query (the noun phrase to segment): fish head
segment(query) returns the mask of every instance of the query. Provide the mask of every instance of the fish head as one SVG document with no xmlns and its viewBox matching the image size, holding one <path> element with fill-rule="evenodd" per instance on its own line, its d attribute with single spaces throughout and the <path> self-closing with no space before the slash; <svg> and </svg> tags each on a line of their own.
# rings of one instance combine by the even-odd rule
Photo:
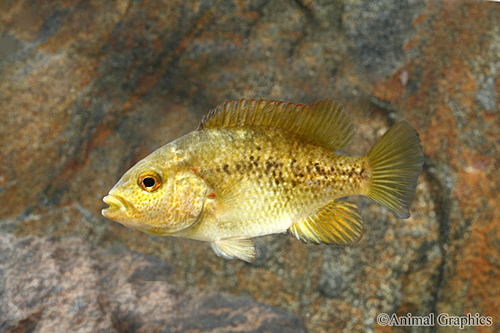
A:
<svg viewBox="0 0 500 333">
<path fill-rule="evenodd" d="M 171 235 L 178 231 L 188 228 L 199 219 L 206 196 L 206 187 L 205 182 L 191 172 L 184 171 L 179 165 L 164 162 L 169 158 L 164 154 L 160 154 L 156 151 L 138 163 L 126 172 L 103 200 L 109 207 L 101 211 L 104 216 L 125 226 L 145 232 L 149 234 L 161 236 Z"/>
</svg>

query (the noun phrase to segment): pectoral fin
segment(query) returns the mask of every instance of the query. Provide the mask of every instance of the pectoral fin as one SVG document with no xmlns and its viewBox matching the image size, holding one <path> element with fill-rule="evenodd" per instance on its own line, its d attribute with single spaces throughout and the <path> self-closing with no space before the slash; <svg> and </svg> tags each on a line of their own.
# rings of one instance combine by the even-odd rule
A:
<svg viewBox="0 0 500 333">
<path fill-rule="evenodd" d="M 292 225 L 289 229 L 289 233 L 303 243 L 311 242 L 315 244 L 325 243 L 326 244 L 347 245 L 355 243 L 360 239 L 363 231 L 363 224 L 359 209 L 355 204 L 341 201 L 332 201 L 324 208 L 315 214 L 299 222 Z"/>
<path fill-rule="evenodd" d="M 218 257 L 222 257 L 226 259 L 238 259 L 243 260 L 250 263 L 255 261 L 256 255 L 255 245 L 253 240 L 248 238 L 229 238 L 217 240 L 211 243 L 212 248 Z"/>
</svg>

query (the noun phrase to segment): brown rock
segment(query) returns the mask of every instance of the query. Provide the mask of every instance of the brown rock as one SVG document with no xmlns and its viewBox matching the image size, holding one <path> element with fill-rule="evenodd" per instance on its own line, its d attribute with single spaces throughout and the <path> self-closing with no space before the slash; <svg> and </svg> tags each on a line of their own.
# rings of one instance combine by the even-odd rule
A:
<svg viewBox="0 0 500 333">
<path fill-rule="evenodd" d="M 185 290 L 214 291 L 242 295 L 298 313 L 311 331 L 378 330 L 375 318 L 380 312 L 420 315 L 447 313 L 456 316 L 478 313 L 495 318 L 492 330 L 500 331 L 500 284 L 499 185 L 500 79 L 500 10 L 497 3 L 482 1 L 323 1 L 144 1 L 77 1 L 1 1 L 0 7 L 0 232 L 18 235 L 77 237 L 100 246 L 119 245 L 157 257 L 176 268 L 168 279 Z M 207 245 L 187 240 L 149 237 L 100 217 L 101 199 L 130 166 L 156 148 L 196 128 L 202 114 L 226 99 L 259 98 L 308 103 L 332 97 L 350 104 L 357 130 L 356 145 L 345 150 L 347 154 L 361 155 L 397 120 L 406 119 L 417 128 L 422 138 L 426 160 L 409 220 L 399 220 L 379 206 L 358 198 L 367 229 L 357 248 L 308 247 L 280 234 L 257 239 L 259 257 L 254 265 L 225 261 L 214 256 Z M 29 312 L 12 320 L 28 327 L 50 313 L 51 319 L 60 316 L 59 309 L 79 309 L 54 296 L 49 298 L 43 312 Z M 94 300 L 91 289 L 77 297 L 101 319 L 87 320 L 88 327 L 107 327 L 109 319 Z M 59 272 L 44 270 L 30 278 L 19 276 L 24 285 L 45 290 L 43 278 Z M 87 285 L 99 285 L 87 261 L 80 263 Z M 145 282 L 129 282 L 130 294 L 138 286 Z M 154 314 L 154 295 L 148 295 L 149 307 Z M 6 275 L 28 268 L 5 268 Z M 240 308 L 239 302 L 227 301 L 228 306 Z M 81 261 L 74 251 L 69 262 Z M 43 257 L 49 268 L 55 258 Z"/>
</svg>

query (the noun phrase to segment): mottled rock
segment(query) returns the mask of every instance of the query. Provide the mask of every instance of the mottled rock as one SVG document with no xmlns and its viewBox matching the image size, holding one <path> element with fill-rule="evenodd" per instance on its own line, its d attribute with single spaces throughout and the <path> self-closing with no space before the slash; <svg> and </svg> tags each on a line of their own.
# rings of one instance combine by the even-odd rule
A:
<svg viewBox="0 0 500 333">
<path fill-rule="evenodd" d="M 370 80 L 379 79 L 391 74 L 403 65 L 405 60 L 412 54 L 404 51 L 407 44 L 416 37 L 416 29 L 412 23 L 418 16 L 422 15 L 425 9 L 425 3 L 421 1 L 404 0 L 400 1 L 386 1 L 382 0 L 366 1 L 349 1 L 344 1 L 344 7 L 342 19 L 342 27 L 344 28 L 346 41 L 349 45 L 348 50 L 355 57 L 357 65 L 362 73 L 369 76 Z"/>
<path fill-rule="evenodd" d="M 7 235 L 0 235 L 0 314 L 0 331 L 47 331 L 54 332 L 77 331 L 158 331 L 169 332 L 180 331 L 203 332 L 226 331 L 267 331 L 306 332 L 302 322 L 295 314 L 244 298 L 216 292 L 205 294 L 196 290 L 179 288 L 172 280 L 173 267 L 156 258 L 121 248 L 109 250 L 98 249 L 80 239 L 72 238 L 61 240 L 33 237 L 17 238 Z"/>
<path fill-rule="evenodd" d="M 1 1 L 0 7 L 0 231 L 20 237 L 28 235 L 58 237 L 50 241 L 56 248 L 60 237 L 86 240 L 99 247 L 110 245 L 156 255 L 155 263 L 129 273 L 125 284 L 130 292 L 118 293 L 122 299 L 136 305 L 133 294 L 152 277 L 201 293 L 224 292 L 244 296 L 297 313 L 311 331 L 346 331 L 379 330 L 375 317 L 381 312 L 420 315 L 447 313 L 458 316 L 471 312 L 495 318 L 492 330 L 500 331 L 500 229 L 498 223 L 500 204 L 498 179 L 500 118 L 500 7 L 493 1 L 362 1 L 356 0 L 190 1 L 43 1 Z M 332 97 L 350 105 L 357 134 L 354 145 L 343 150 L 348 155 L 362 155 L 397 120 L 406 119 L 420 131 L 426 159 L 409 220 L 398 220 L 378 205 L 354 198 L 363 211 L 365 234 L 359 244 L 351 249 L 303 245 L 285 235 L 266 236 L 258 240 L 259 257 L 254 265 L 218 259 L 206 244 L 180 239 L 151 237 L 106 220 L 100 215 L 101 199 L 130 166 L 156 148 L 196 128 L 204 112 L 227 99 L 259 98 L 308 103 Z M 115 318 L 122 318 L 123 330 L 141 324 L 133 307 L 117 307 L 105 315 L 93 297 L 101 292 L 90 288 L 88 293 L 72 294 L 68 303 L 59 296 L 49 297 L 43 311 L 19 317 L 27 329 L 49 314 L 54 318 L 71 309 L 78 318 L 80 305 L 96 314 L 92 318 L 76 327 L 119 327 Z M 20 280 L 32 289 L 47 292 L 42 276 L 62 284 L 56 259 L 48 255 L 46 268 L 29 280 L 21 275 Z M 82 285 L 96 286 L 100 283 L 89 261 L 81 261 Z M 27 291 L 16 296 L 18 301 L 42 304 Z M 155 316 L 155 296 L 145 295 L 144 300 Z M 242 302 L 223 299 L 228 308 L 242 309 Z M 78 253 L 69 251 L 67 261 L 79 263 Z M 28 269 L 11 264 L 4 274 Z M 188 297 L 186 307 L 198 311 Z M 168 287 L 157 296 L 170 295 Z M 205 315 L 200 304 L 198 315 Z"/>
</svg>

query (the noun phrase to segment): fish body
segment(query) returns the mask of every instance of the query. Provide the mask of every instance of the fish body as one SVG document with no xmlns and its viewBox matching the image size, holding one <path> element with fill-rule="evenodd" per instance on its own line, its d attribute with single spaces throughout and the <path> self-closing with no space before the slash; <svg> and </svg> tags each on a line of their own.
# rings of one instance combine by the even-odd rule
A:
<svg viewBox="0 0 500 333">
<path fill-rule="evenodd" d="M 201 240 L 212 241 L 220 237 L 254 237 L 268 234 L 285 232 L 298 219 L 305 218 L 313 211 L 321 208 L 333 199 L 363 192 L 367 175 L 367 167 L 362 159 L 338 156 L 320 147 L 305 143 L 279 130 L 265 131 L 249 127 L 244 127 L 236 130 L 216 129 L 194 132 L 187 136 L 182 144 L 193 148 L 192 152 L 183 162 L 192 167 L 191 170 L 208 184 L 213 197 L 205 202 L 205 214 L 203 221 L 177 235 Z M 232 191 L 236 201 L 231 203 L 237 206 L 230 214 L 218 209 L 217 192 L 223 197 L 225 191 Z M 185 150 L 180 147 L 175 149 Z"/>
<path fill-rule="evenodd" d="M 103 200 L 111 207 L 102 211 L 103 215 L 127 226 L 155 235 L 181 237 L 210 242 L 216 254 L 228 259 L 236 258 L 251 262 L 255 259 L 256 253 L 252 238 L 263 235 L 286 232 L 303 242 L 345 245 L 357 242 L 361 237 L 363 224 L 359 210 L 355 204 L 335 199 L 353 195 L 364 195 L 384 205 L 399 217 L 406 218 L 423 160 L 422 150 L 417 132 L 406 122 L 397 123 L 366 156 L 360 157 L 335 156 L 334 151 L 350 143 L 354 131 L 346 112 L 341 105 L 330 100 L 310 105 L 300 105 L 261 101 L 247 101 L 242 100 L 221 105 L 206 116 L 198 129 L 160 148 L 131 168 Z"/>
</svg>

